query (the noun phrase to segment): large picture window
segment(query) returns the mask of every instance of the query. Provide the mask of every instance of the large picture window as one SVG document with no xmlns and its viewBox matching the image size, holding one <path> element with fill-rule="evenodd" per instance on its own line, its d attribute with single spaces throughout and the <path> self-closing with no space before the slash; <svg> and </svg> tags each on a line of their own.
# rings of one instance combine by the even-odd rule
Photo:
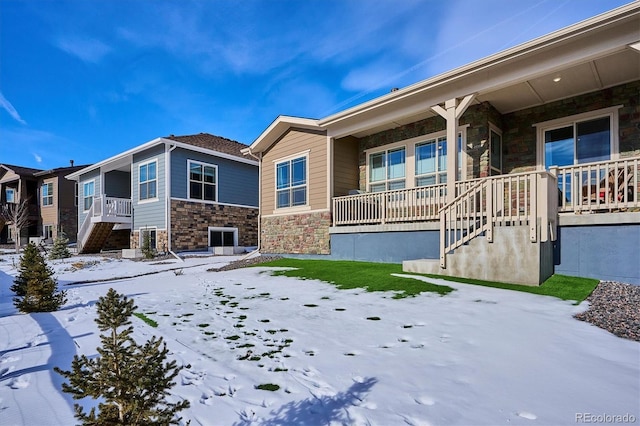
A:
<svg viewBox="0 0 640 426">
<path fill-rule="evenodd" d="M 369 189 L 373 192 L 405 188 L 406 164 L 406 151 L 405 147 L 401 147 L 380 152 L 373 153 L 369 155 Z"/>
<path fill-rule="evenodd" d="M 189 198 L 194 199 L 208 201 L 217 201 L 217 166 L 193 161 L 189 161 L 188 165 L 189 171 Z"/>
<path fill-rule="evenodd" d="M 157 198 L 157 161 L 151 162 L 139 165 L 139 200 L 145 200 Z"/>
<path fill-rule="evenodd" d="M 91 181 L 83 183 L 83 206 L 85 212 L 90 209 L 92 205 L 95 192 L 95 181 Z"/>
<path fill-rule="evenodd" d="M 49 206 L 53 205 L 53 183 L 46 183 L 41 186 L 42 201 L 42 206 Z"/>
<path fill-rule="evenodd" d="M 6 188 L 5 192 L 6 198 L 6 202 L 9 203 L 15 203 L 15 189 L 11 188 Z"/>
<path fill-rule="evenodd" d="M 416 144 L 415 149 L 416 169 L 415 167 L 416 181 L 416 186 L 422 186 L 433 185 L 446 182 L 446 168 L 447 150 L 446 137 L 441 137 L 436 139 L 432 139 L 424 142 Z"/>
<path fill-rule="evenodd" d="M 276 190 L 277 208 L 282 208 L 298 206 L 302 206 L 307 204 L 307 157 L 303 156 L 289 160 L 280 162 L 276 164 Z"/>
</svg>

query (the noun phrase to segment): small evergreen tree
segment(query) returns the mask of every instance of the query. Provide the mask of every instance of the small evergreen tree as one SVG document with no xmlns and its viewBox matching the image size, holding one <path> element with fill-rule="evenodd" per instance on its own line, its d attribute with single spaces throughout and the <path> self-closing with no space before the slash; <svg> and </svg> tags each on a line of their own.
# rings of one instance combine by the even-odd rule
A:
<svg viewBox="0 0 640 426">
<path fill-rule="evenodd" d="M 66 301 L 66 292 L 62 291 L 57 291 L 57 281 L 53 276 L 54 272 L 47 264 L 45 260 L 34 244 L 30 243 L 25 249 L 23 255 L 20 259 L 19 273 L 10 289 L 15 292 L 17 296 L 13 300 L 15 306 L 22 312 L 28 313 L 33 312 L 49 312 L 58 310 Z"/>
<path fill-rule="evenodd" d="M 54 239 L 53 247 L 49 255 L 49 259 L 62 259 L 71 257 L 71 253 L 70 253 L 67 245 L 69 240 L 62 234 Z"/>
<path fill-rule="evenodd" d="M 189 407 L 189 402 L 185 400 L 175 404 L 166 402 L 165 397 L 169 394 L 168 390 L 175 384 L 172 380 L 177 376 L 181 368 L 176 366 L 175 361 L 165 363 L 168 352 L 162 338 L 153 337 L 142 346 L 137 345 L 131 336 L 133 329 L 130 318 L 136 308 L 132 300 L 110 288 L 106 296 L 100 297 L 96 305 L 98 316 L 96 320 L 99 330 L 106 333 L 100 335 L 102 346 L 97 349 L 100 357 L 88 359 L 85 355 L 74 356 L 70 371 L 64 371 L 55 366 L 55 371 L 68 379 L 70 383 L 63 383 L 62 390 L 73 395 L 74 400 L 86 397 L 101 398 L 105 401 L 98 405 L 99 413 L 93 407 L 88 415 L 79 404 L 75 404 L 76 417 L 84 424 L 101 425 L 161 425 L 178 424 L 181 418 L 175 418 L 177 412 Z"/>
<path fill-rule="evenodd" d="M 141 250 L 143 254 L 146 259 L 153 259 L 154 257 L 154 252 L 152 247 L 151 246 L 151 233 L 147 231 L 144 231 L 142 241 L 143 239 Z"/>
</svg>

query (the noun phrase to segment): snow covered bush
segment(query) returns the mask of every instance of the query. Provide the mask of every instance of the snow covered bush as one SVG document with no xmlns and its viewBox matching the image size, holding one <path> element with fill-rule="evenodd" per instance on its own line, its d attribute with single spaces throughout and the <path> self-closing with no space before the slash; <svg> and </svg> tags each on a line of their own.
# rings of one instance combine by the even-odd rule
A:
<svg viewBox="0 0 640 426">
<path fill-rule="evenodd" d="M 68 238 L 62 236 L 58 236 L 54 241 L 52 250 L 49 254 L 49 259 L 62 259 L 71 257 L 71 254 L 68 249 Z"/>
</svg>

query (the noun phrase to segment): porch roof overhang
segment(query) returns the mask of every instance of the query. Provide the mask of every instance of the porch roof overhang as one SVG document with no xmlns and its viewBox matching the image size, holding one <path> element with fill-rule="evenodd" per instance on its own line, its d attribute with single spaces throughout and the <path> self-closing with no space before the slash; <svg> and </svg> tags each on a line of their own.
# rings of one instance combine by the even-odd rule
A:
<svg viewBox="0 0 640 426">
<path fill-rule="evenodd" d="M 475 103 L 488 102 L 503 114 L 610 87 L 640 79 L 640 1 L 629 4 L 528 42 L 380 97 L 316 121 L 318 125 L 327 128 L 329 136 L 338 138 L 350 135 L 361 137 L 437 115 L 430 108 L 447 100 L 476 94 Z"/>
<path fill-rule="evenodd" d="M 318 125 L 318 120 L 314 119 L 288 116 L 281 115 L 276 118 L 249 147 L 242 150 L 243 154 L 250 155 L 263 152 L 276 142 L 286 131 L 292 128 L 296 128 L 312 130 L 326 130 L 323 126 Z"/>
</svg>

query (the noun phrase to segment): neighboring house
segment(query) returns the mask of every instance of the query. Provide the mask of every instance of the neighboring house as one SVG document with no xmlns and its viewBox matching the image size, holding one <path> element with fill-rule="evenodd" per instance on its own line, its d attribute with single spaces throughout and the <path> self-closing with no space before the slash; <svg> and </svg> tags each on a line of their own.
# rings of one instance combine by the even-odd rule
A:
<svg viewBox="0 0 640 426">
<path fill-rule="evenodd" d="M 640 161 L 640 3 L 635 2 L 596 17 L 364 103 L 321 119 L 279 116 L 244 152 L 260 159 L 260 251 L 264 253 L 403 263 L 403 270 L 538 285 L 553 273 L 611 279 L 640 284 L 640 204 L 638 200 Z"/>
<path fill-rule="evenodd" d="M 71 166 L 47 170 L 43 170 L 3 164 L 0 165 L 0 205 L 17 204 L 28 198 L 29 210 L 29 226 L 22 230 L 21 245 L 26 244 L 30 238 L 38 238 L 50 242 L 59 235 L 63 234 L 72 242 L 76 240 L 77 226 L 77 192 L 74 183 L 64 179 L 65 175 L 81 169 L 87 166 L 74 166 L 72 161 Z M 0 231 L 0 243 L 14 242 L 14 237 L 11 226 L 4 226 Z"/>
<path fill-rule="evenodd" d="M 110 248 L 140 248 L 148 234 L 153 248 L 159 252 L 205 250 L 210 247 L 224 247 L 226 252 L 257 245 L 258 189 L 258 162 L 244 156 L 241 151 L 246 145 L 224 138 L 204 133 L 194 135 L 161 137 L 71 174 L 67 178 L 78 182 L 79 196 L 78 216 L 79 230 L 78 244 L 80 253 L 96 252 Z"/>
</svg>

